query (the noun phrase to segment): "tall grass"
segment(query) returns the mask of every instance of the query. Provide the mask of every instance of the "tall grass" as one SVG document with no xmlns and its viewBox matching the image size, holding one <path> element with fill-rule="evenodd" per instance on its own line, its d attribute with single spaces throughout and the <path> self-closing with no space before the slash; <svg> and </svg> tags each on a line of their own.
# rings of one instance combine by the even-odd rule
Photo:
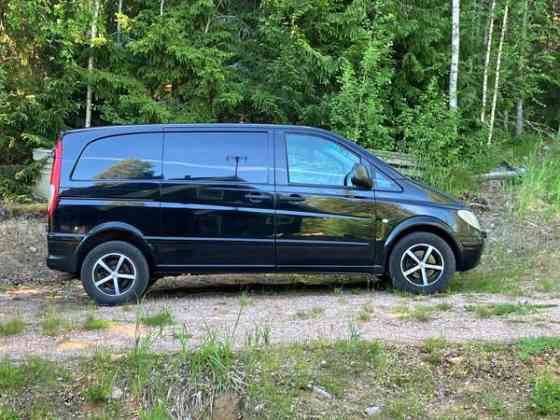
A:
<svg viewBox="0 0 560 420">
<path fill-rule="evenodd" d="M 557 147 L 542 154 L 533 153 L 529 158 L 527 162 L 527 169 L 521 180 L 518 190 L 518 208 L 521 215 L 525 215 L 530 212 L 537 212 L 546 216 L 549 216 L 560 213 L 560 148 Z"/>
</svg>

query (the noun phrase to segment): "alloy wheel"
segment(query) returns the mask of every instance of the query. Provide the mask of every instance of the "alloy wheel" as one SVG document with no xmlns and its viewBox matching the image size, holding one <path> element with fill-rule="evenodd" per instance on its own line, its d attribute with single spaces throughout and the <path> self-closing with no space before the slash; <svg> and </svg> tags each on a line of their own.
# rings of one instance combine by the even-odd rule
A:
<svg viewBox="0 0 560 420">
<path fill-rule="evenodd" d="M 96 261 L 92 270 L 92 277 L 93 283 L 98 290 L 107 295 L 112 296 L 119 296 L 125 293 L 133 287 L 136 277 L 136 269 L 131 259 L 125 255 L 118 253 L 111 253 L 103 256 Z"/>
<path fill-rule="evenodd" d="M 437 248 L 432 245 L 426 244 L 415 244 L 406 250 L 401 259 L 400 267 L 403 275 L 407 281 L 415 286 L 426 287 L 433 285 L 440 279 L 444 272 L 445 266 L 445 262 L 441 252 Z"/>
</svg>

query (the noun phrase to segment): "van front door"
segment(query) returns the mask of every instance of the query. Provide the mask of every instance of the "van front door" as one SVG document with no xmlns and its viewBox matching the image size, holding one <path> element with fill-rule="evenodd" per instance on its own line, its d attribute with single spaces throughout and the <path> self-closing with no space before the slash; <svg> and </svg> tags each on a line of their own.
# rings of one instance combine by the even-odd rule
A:
<svg viewBox="0 0 560 420">
<path fill-rule="evenodd" d="M 277 265 L 279 271 L 369 271 L 373 264 L 374 236 L 375 231 L 374 196 L 371 190 L 364 191 L 352 186 L 348 176 L 355 164 L 362 162 L 360 157 L 344 145 L 334 139 L 303 131 L 287 131 L 277 135 L 276 152 L 277 205 L 276 224 Z"/>
<path fill-rule="evenodd" d="M 170 128 L 164 137 L 163 181 L 161 185 L 163 243 L 159 246 L 162 269 L 182 271 L 252 271 L 273 270 L 275 265 L 273 216 L 274 218 L 274 192 L 271 143 L 268 131 L 223 131 L 174 131 Z"/>
</svg>

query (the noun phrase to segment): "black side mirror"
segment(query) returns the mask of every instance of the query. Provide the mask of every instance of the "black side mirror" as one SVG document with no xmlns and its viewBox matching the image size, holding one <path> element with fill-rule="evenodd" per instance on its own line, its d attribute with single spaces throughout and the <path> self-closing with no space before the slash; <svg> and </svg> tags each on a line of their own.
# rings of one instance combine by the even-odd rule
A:
<svg viewBox="0 0 560 420">
<path fill-rule="evenodd" d="M 373 181 L 369 175 L 369 173 L 367 169 L 364 165 L 360 164 L 356 164 L 352 170 L 351 179 L 352 185 L 358 188 L 362 189 L 371 190 L 373 187 Z"/>
</svg>

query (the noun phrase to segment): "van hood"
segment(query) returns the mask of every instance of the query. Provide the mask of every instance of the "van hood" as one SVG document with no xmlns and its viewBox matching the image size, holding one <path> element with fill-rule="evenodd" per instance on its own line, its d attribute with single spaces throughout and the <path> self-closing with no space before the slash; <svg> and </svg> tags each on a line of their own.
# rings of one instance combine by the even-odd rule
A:
<svg viewBox="0 0 560 420">
<path fill-rule="evenodd" d="M 450 194 L 439 190 L 421 181 L 410 178 L 407 179 L 411 182 L 417 188 L 418 188 L 427 194 L 426 199 L 435 203 L 454 208 L 467 208 L 466 204 Z"/>
</svg>

